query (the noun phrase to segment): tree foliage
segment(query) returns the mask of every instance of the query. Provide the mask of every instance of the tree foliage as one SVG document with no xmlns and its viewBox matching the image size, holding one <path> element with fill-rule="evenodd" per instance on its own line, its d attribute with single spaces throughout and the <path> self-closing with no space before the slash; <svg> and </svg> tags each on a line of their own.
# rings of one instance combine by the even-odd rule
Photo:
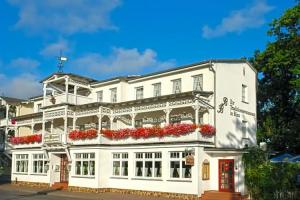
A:
<svg viewBox="0 0 300 200">
<path fill-rule="evenodd" d="M 251 61 L 259 72 L 258 95 L 258 141 L 267 141 L 273 150 L 284 151 L 288 151 L 296 153 L 300 153 L 300 37 L 299 33 L 300 21 L 300 3 L 297 3 L 295 6 L 287 10 L 279 19 L 275 19 L 270 25 L 270 29 L 268 33 L 272 40 L 267 45 L 266 49 L 262 52 L 256 51 L 254 57 Z"/>
</svg>

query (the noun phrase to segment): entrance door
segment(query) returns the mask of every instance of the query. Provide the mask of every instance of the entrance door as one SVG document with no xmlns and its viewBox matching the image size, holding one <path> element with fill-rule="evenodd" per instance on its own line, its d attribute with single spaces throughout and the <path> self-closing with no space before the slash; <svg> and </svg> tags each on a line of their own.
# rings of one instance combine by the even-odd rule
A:
<svg viewBox="0 0 300 200">
<path fill-rule="evenodd" d="M 219 162 L 219 191 L 230 192 L 234 192 L 234 160 L 232 159 L 220 159 Z"/>
<path fill-rule="evenodd" d="M 69 175 L 68 166 L 68 159 L 66 154 L 61 154 L 61 158 L 60 171 L 60 182 L 68 182 Z"/>
</svg>

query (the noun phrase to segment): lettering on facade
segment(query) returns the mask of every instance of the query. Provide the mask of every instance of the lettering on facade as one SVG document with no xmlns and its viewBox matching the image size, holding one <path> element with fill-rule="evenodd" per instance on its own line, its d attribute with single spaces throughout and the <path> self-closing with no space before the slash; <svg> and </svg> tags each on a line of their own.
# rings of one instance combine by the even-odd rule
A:
<svg viewBox="0 0 300 200">
<path fill-rule="evenodd" d="M 244 114 L 249 115 L 255 117 L 255 113 L 250 112 L 242 109 L 235 105 L 235 100 L 234 102 L 231 98 L 229 102 L 230 110 L 230 115 L 233 116 L 237 117 L 241 117 L 241 114 Z M 219 110 L 216 112 L 221 113 L 225 112 L 224 111 L 224 109 L 228 104 L 228 99 L 227 97 L 223 97 L 223 101 L 219 106 Z"/>
</svg>

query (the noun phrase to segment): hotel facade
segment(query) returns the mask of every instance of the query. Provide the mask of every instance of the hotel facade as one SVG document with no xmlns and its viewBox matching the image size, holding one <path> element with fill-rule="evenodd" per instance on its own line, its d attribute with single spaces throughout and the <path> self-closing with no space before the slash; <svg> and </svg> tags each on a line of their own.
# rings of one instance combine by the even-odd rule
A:
<svg viewBox="0 0 300 200">
<path fill-rule="evenodd" d="M 256 83 L 257 71 L 245 60 L 210 60 L 159 72 L 138 76 L 118 77 L 100 81 L 70 73 L 55 73 L 41 81 L 44 95 L 31 98 L 18 104 L 17 115 L 14 120 L 15 136 L 8 138 L 12 160 L 12 170 L 11 179 L 12 183 L 51 186 L 58 183 L 65 184 L 69 190 L 80 191 L 110 191 L 137 192 L 151 194 L 196 198 L 201 196 L 207 191 L 237 192 L 243 195 L 247 193 L 244 181 L 244 169 L 241 157 L 248 147 L 256 145 Z"/>
</svg>

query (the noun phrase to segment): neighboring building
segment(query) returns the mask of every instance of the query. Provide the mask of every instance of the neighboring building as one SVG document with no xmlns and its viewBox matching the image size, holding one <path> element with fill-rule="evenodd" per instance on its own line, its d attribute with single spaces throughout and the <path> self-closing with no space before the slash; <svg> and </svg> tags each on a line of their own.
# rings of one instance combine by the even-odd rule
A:
<svg viewBox="0 0 300 200">
<path fill-rule="evenodd" d="M 11 171 L 11 167 L 10 169 L 11 163 L 11 144 L 8 142 L 9 138 L 14 136 L 15 130 L 14 122 L 12 119 L 17 116 L 16 115 L 16 111 L 17 113 L 16 107 L 20 102 L 24 101 L 24 100 L 13 98 L 12 97 L 0 96 L 0 166 L 4 167 L 4 175 L 10 175 Z"/>
<path fill-rule="evenodd" d="M 130 190 L 177 194 L 189 195 L 193 197 L 201 196 L 205 191 L 213 190 L 245 193 L 244 172 L 241 158 L 246 146 L 256 146 L 256 70 L 245 60 L 210 60 L 164 71 L 138 76 L 118 77 L 106 80 L 98 81 L 78 75 L 67 73 L 55 73 L 42 80 L 43 88 L 43 96 L 34 98 L 20 106 L 15 127 L 17 137 L 10 139 L 14 146 L 12 164 L 12 182 L 51 185 L 61 182 L 67 184 L 70 190 L 106 191 L 111 188 L 117 190 Z M 206 124 L 199 128 L 198 124 Z"/>
</svg>

